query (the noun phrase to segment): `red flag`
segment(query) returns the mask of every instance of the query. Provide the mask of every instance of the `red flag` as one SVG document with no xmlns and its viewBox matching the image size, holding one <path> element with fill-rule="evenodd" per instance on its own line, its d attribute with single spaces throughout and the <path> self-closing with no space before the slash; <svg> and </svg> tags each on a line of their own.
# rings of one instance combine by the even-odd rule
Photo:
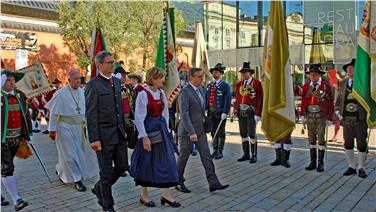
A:
<svg viewBox="0 0 376 212">
<path fill-rule="evenodd" d="M 95 64 L 95 57 L 97 53 L 101 51 L 106 50 L 106 46 L 103 35 L 101 32 L 101 31 L 98 27 L 96 30 L 96 34 L 93 45 L 94 48 L 92 52 L 91 71 L 90 79 L 92 79 L 97 76 L 97 68 Z"/>
</svg>

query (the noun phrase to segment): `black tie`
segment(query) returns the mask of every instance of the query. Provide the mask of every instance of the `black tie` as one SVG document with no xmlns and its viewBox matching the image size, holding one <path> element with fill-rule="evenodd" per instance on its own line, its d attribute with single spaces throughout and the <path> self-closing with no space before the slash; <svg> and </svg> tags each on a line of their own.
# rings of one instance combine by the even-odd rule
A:
<svg viewBox="0 0 376 212">
<path fill-rule="evenodd" d="M 313 91 L 316 91 L 318 83 L 314 83 L 313 86 Z"/>
<path fill-rule="evenodd" d="M 248 83 L 247 79 L 244 83 L 244 88 L 246 88 Z"/>
</svg>

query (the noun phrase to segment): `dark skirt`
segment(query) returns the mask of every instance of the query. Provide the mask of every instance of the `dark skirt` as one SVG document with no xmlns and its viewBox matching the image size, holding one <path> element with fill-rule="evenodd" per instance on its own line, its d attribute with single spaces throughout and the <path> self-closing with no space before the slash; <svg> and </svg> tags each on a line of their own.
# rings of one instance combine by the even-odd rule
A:
<svg viewBox="0 0 376 212">
<path fill-rule="evenodd" d="M 168 132 L 168 128 L 165 119 L 162 117 L 151 117 L 147 116 L 144 122 L 146 132 L 161 131 L 163 142 L 152 144 L 150 153 L 144 149 L 142 139 L 138 139 L 135 149 L 131 157 L 131 165 L 130 174 L 135 180 L 136 185 L 148 187 L 166 188 L 176 186 L 179 180 L 176 161 L 174 153 L 174 146 L 172 135 Z"/>
</svg>

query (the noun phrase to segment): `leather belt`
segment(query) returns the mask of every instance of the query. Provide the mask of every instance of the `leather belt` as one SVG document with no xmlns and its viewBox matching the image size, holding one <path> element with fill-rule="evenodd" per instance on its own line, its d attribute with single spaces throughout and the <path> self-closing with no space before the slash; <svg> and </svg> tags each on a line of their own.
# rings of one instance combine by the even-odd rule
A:
<svg viewBox="0 0 376 212">
<path fill-rule="evenodd" d="M 309 105 L 307 108 L 308 112 L 312 113 L 316 113 L 321 112 L 321 107 L 318 105 Z"/>
</svg>

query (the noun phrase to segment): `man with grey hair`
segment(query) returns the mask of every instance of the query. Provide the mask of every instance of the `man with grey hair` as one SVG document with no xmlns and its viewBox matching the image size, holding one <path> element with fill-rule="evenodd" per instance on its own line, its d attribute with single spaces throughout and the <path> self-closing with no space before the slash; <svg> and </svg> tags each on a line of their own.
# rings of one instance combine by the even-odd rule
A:
<svg viewBox="0 0 376 212">
<path fill-rule="evenodd" d="M 96 56 L 96 65 L 99 69 L 99 74 L 87 83 L 85 90 L 86 106 L 86 115 L 88 123 L 88 131 L 91 148 L 96 152 L 99 164 L 100 172 L 100 179 L 91 190 L 96 195 L 98 203 L 101 205 L 104 211 L 115 211 L 113 206 L 114 202 L 112 195 L 112 186 L 128 168 L 128 162 L 126 138 L 127 137 L 124 125 L 124 117 L 122 111 L 121 80 L 111 75 L 114 71 L 114 59 L 112 54 L 107 51 L 101 51 Z"/>
<path fill-rule="evenodd" d="M 80 86 L 80 73 L 75 70 L 71 70 L 68 74 L 68 79 L 69 83 L 63 88 L 58 90 L 52 98 L 46 105 L 50 112 L 50 120 L 48 128 L 50 137 L 51 139 L 56 141 L 56 145 L 58 154 L 58 162 L 56 166 L 56 172 L 60 179 L 64 183 L 74 183 L 75 190 L 82 192 L 86 190 L 86 188 L 81 180 L 96 176 L 98 171 L 98 166 L 95 157 L 95 153 L 91 150 L 86 133 L 85 102 L 84 90 Z"/>
</svg>

